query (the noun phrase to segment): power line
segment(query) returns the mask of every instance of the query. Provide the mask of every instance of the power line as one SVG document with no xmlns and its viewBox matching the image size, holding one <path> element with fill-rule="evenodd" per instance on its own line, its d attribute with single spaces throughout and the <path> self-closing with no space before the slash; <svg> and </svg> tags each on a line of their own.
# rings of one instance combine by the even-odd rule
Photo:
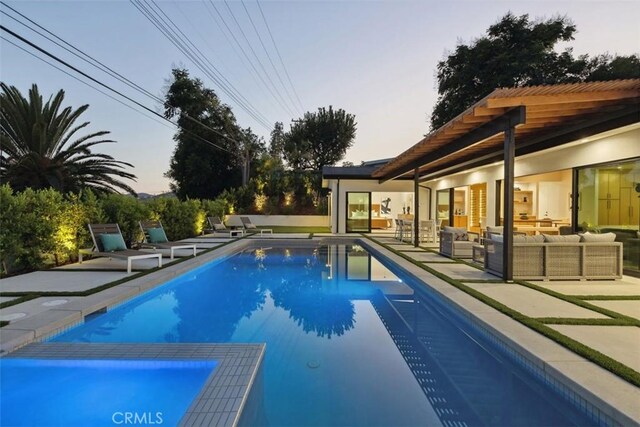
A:
<svg viewBox="0 0 640 427">
<path fill-rule="evenodd" d="M 270 129 L 269 121 L 250 105 L 246 104 L 236 95 L 237 91 L 232 85 L 228 86 L 216 75 L 221 75 L 217 69 L 213 70 L 204 63 L 202 59 L 203 56 L 201 52 L 198 53 L 187 44 L 186 38 L 197 51 L 198 49 L 170 19 L 164 19 L 161 14 L 167 15 L 156 5 L 155 7 L 160 10 L 160 13 L 144 0 L 131 0 L 131 3 L 167 38 L 186 56 L 193 61 L 196 66 L 210 78 L 229 96 L 259 124 L 267 129 Z M 185 37 L 183 39 L 176 31 L 172 29 L 168 21 Z"/>
<path fill-rule="evenodd" d="M 273 81 L 270 76 L 265 67 L 263 63 L 255 51 L 252 45 L 242 27 L 240 23 L 233 12 L 227 0 L 223 0 L 224 3 L 230 15 L 240 31 L 241 34 L 258 63 L 258 64 L 265 75 L 282 101 L 286 104 L 286 101 Z M 289 113 L 292 114 L 292 110 L 289 110 Z M 294 108 L 295 110 L 295 104 L 293 104 Z M 287 105 L 287 109 L 290 107 Z"/>
<path fill-rule="evenodd" d="M 303 105 L 293 84 L 276 43 L 267 21 L 262 8 L 259 0 L 255 0 L 259 9 L 266 27 L 281 63 L 282 66 L 285 72 L 285 74 L 300 105 L 304 111 Z"/>
<path fill-rule="evenodd" d="M 244 1 L 240 0 L 241 3 L 249 20 L 268 59 L 272 67 L 275 72 L 276 76 L 283 88 L 289 100 L 295 109 L 297 107 L 295 102 L 283 80 L 280 73 L 276 67 L 267 48 L 266 47 L 258 30 Z M 304 113 L 303 109 L 299 112 Z"/>
<path fill-rule="evenodd" d="M 155 116 L 159 117 L 184 131 L 193 135 L 201 140 L 206 142 L 214 147 L 227 152 L 230 154 L 235 155 L 235 153 L 226 148 L 207 140 L 177 124 L 172 122 L 167 118 L 148 107 L 91 76 L 68 63 L 58 57 L 28 40 L 0 24 L 0 30 L 4 31 L 19 40 L 52 59 L 71 69 L 77 73 L 112 92 L 140 107 Z M 238 142 L 216 130 L 201 123 L 201 125 L 220 136 L 234 143 L 238 144 Z M 191 120 L 196 120 L 188 116 L 186 117 Z"/>
<path fill-rule="evenodd" d="M 12 10 L 12 11 L 52 36 L 73 50 L 71 50 L 30 26 L 22 22 L 4 11 L 0 11 L 5 15 L 46 39 L 100 70 L 133 88 L 139 92 L 162 104 L 163 100 L 130 80 L 124 76 L 75 46 L 55 34 L 1 1 L 0 3 Z M 137 111 L 149 118 L 151 117 L 106 93 L 73 76 L 51 63 L 29 52 L 13 43 L 10 43 L 17 47 L 81 82 L 89 86 L 122 104 Z M 237 142 L 229 138 L 196 119 L 181 111 L 181 115 L 187 119 L 237 144 Z M 187 130 L 165 118 L 165 117 L 154 112 L 155 115 L 159 116 L 173 125 L 187 132 Z M 195 134 L 193 134 L 197 137 L 208 143 L 212 143 Z M 81 53 L 84 57 L 77 54 L 76 52 Z M 152 119 L 160 123 L 165 123 Z M 87 60 L 88 57 L 91 61 Z"/>
<path fill-rule="evenodd" d="M 170 126 L 163 122 L 143 112 L 124 102 L 79 78 L 43 58 L 42 58 L 4 37 L 0 35 L 0 39 L 1 39 L 26 53 L 39 60 L 45 63 L 70 77 L 87 86 L 95 90 L 117 102 L 134 111 L 164 126 L 169 128 Z"/>
<path fill-rule="evenodd" d="M 251 68 L 255 73 L 264 86 L 269 92 L 284 111 L 288 114 L 292 114 L 290 110 L 283 103 L 273 91 L 264 79 L 255 66 L 253 62 L 249 57 L 242 45 L 238 40 L 234 33 L 231 29 L 213 1 L 209 0 L 209 3 L 216 13 L 238 47 L 249 64 Z"/>
</svg>

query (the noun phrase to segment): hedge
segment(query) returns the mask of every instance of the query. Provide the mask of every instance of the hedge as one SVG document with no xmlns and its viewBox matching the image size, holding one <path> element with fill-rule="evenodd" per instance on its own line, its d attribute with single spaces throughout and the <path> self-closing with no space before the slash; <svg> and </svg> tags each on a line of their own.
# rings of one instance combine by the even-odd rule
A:
<svg viewBox="0 0 640 427">
<path fill-rule="evenodd" d="M 206 216 L 224 216 L 226 204 L 221 200 L 190 200 L 182 201 L 168 197 L 139 200 L 129 195 L 115 194 L 97 195 L 88 190 L 79 194 L 63 194 L 51 189 L 15 192 L 7 184 L 0 187 L 0 276 L 44 268 L 77 260 L 78 249 L 92 246 L 87 223 L 118 223 L 129 247 L 136 244 L 142 240 L 139 221 L 149 219 L 161 220 L 170 240 L 177 240 L 195 236 L 201 233 L 205 224 Z"/>
</svg>

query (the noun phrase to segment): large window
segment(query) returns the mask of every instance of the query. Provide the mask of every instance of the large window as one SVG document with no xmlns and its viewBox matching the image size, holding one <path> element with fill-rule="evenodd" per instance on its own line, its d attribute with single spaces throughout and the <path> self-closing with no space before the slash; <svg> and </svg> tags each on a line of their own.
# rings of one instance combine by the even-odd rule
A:
<svg viewBox="0 0 640 427">
<path fill-rule="evenodd" d="M 625 272 L 640 273 L 640 241 L 639 237 L 640 221 L 640 159 L 635 160 L 582 168 L 578 170 L 577 224 L 578 230 L 604 233 L 611 232 L 616 233 L 616 241 L 622 242 L 624 247 L 623 255 Z"/>
<path fill-rule="evenodd" d="M 347 201 L 346 230 L 348 233 L 363 232 L 370 232 L 371 206 L 371 193 L 367 192 L 346 192 Z"/>
</svg>

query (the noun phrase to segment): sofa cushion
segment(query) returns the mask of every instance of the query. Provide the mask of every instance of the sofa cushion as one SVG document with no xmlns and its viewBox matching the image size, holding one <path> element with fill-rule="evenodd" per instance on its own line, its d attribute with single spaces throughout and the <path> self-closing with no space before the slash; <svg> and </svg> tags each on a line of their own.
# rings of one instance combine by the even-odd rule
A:
<svg viewBox="0 0 640 427">
<path fill-rule="evenodd" d="M 446 226 L 442 229 L 446 232 L 452 233 L 453 235 L 453 240 L 458 241 L 469 241 L 467 229 L 463 227 L 456 227 Z"/>
<path fill-rule="evenodd" d="M 585 232 L 584 234 L 580 234 L 581 240 L 583 242 L 614 242 L 616 238 L 616 234 L 612 232 L 606 233 L 595 233 Z"/>
<path fill-rule="evenodd" d="M 576 234 L 574 235 L 553 235 L 543 234 L 544 238 L 544 242 L 555 243 L 575 243 L 580 242 L 580 236 Z"/>
<path fill-rule="evenodd" d="M 495 242 L 499 242 L 502 243 L 504 239 L 502 234 L 493 234 L 492 233 L 490 241 L 491 240 Z"/>
<path fill-rule="evenodd" d="M 516 243 L 541 243 L 545 241 L 544 236 L 542 235 L 535 235 L 531 236 L 525 235 L 514 235 L 513 238 L 513 242 Z"/>
<path fill-rule="evenodd" d="M 487 226 L 486 228 L 486 232 L 492 234 L 503 234 L 504 230 L 504 227 L 502 226 Z"/>
</svg>

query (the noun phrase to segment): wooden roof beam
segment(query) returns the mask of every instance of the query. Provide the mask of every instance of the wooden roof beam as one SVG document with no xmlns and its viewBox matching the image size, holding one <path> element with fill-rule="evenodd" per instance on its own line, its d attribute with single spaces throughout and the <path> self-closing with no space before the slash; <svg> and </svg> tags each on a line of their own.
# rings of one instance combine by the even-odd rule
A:
<svg viewBox="0 0 640 427">
<path fill-rule="evenodd" d="M 640 97 L 640 90 L 634 89 L 635 90 L 588 92 L 568 93 L 545 95 L 520 96 L 500 98 L 490 98 L 486 100 L 488 109 L 515 107 L 521 105 L 531 106 L 534 105 L 542 105 L 557 104 L 579 102 L 589 102 L 615 100 Z"/>
</svg>

